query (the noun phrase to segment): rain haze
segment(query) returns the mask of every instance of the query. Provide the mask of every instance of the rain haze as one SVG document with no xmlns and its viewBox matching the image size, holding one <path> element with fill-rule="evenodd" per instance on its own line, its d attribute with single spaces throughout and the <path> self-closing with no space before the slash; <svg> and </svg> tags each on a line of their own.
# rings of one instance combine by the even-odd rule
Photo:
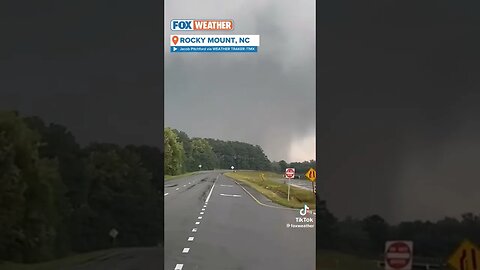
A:
<svg viewBox="0 0 480 270">
<path fill-rule="evenodd" d="M 465 212 L 480 213 L 480 167 L 477 160 L 480 155 L 480 70 L 478 64 L 480 60 L 478 31 L 480 22 L 475 11 L 480 7 L 478 3 L 467 4 L 453 1 L 427 1 L 423 2 L 393 1 L 370 1 L 370 5 L 357 1 L 335 1 L 321 6 L 317 19 L 319 23 L 318 34 L 321 38 L 318 49 L 318 115 L 317 135 L 318 145 L 319 191 L 333 212 L 340 217 L 352 216 L 361 218 L 371 214 L 379 214 L 391 222 L 410 220 L 437 220 L 447 216 L 458 217 Z"/>
<path fill-rule="evenodd" d="M 314 1 L 309 0 L 295 1 L 240 1 L 230 2 L 215 0 L 197 2 L 184 0 L 180 1 L 167 1 L 165 7 L 165 40 L 169 40 L 170 34 L 179 33 L 170 30 L 170 20 L 183 18 L 202 19 L 220 18 L 234 20 L 234 32 L 218 32 L 214 34 L 243 34 L 260 35 L 259 53 L 217 54 L 170 54 L 166 43 L 165 50 L 165 125 L 184 131 L 192 137 L 203 137 L 239 141 L 260 145 L 270 160 L 302 161 L 315 159 L 315 28 Z"/>
</svg>

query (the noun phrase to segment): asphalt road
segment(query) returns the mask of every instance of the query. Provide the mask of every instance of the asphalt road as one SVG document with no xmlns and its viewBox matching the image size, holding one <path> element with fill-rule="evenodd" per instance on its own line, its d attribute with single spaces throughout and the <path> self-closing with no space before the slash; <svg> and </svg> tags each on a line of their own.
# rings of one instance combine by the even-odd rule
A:
<svg viewBox="0 0 480 270">
<path fill-rule="evenodd" d="M 55 268 L 55 270 L 155 270 L 162 269 L 161 266 L 163 262 L 163 249 L 160 247 L 139 247 L 137 248 L 121 248 L 109 251 L 104 255 L 95 258 L 86 262 L 80 263 L 76 265 L 62 268 Z"/>
<path fill-rule="evenodd" d="M 307 213 L 304 217 L 312 218 L 313 222 L 297 222 L 296 217 L 301 218 L 299 211 L 276 206 L 254 191 L 250 189 L 245 190 L 233 180 L 224 176 L 219 172 L 207 172 L 165 182 L 165 249 L 164 254 L 165 262 L 164 269 L 169 270 L 215 269 L 224 270 L 270 269 L 274 270 L 289 269 L 315 269 L 315 228 L 287 228 L 287 224 L 301 225 L 306 224 L 311 225 L 315 224 L 315 216 L 311 213 Z"/>
</svg>

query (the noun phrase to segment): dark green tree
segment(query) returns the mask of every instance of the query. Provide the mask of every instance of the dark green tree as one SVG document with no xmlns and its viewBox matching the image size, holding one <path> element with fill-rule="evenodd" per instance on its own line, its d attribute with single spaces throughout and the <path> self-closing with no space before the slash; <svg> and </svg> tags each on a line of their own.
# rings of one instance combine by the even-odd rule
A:
<svg viewBox="0 0 480 270">
<path fill-rule="evenodd" d="M 214 170 L 217 165 L 217 157 L 208 141 L 204 139 L 195 138 L 191 142 L 192 152 L 191 157 L 193 162 L 192 167 L 194 168 L 199 166 L 197 165 L 202 165 L 201 169 L 208 170 Z"/>
<path fill-rule="evenodd" d="M 368 235 L 372 245 L 372 249 L 379 252 L 383 252 L 385 242 L 388 238 L 388 230 L 389 226 L 383 218 L 378 215 L 372 215 L 363 219 L 363 229 Z"/>
<path fill-rule="evenodd" d="M 286 168 L 290 167 L 289 166 L 289 165 L 285 160 L 281 160 L 280 162 L 279 160 L 280 171 L 283 173 L 285 173 Z"/>
<path fill-rule="evenodd" d="M 52 258 L 55 256 L 55 246 L 59 224 L 59 212 L 57 208 L 61 203 L 63 189 L 56 161 L 44 159 L 39 156 L 40 136 L 29 128 L 17 114 L 12 112 L 0 112 L 0 182 L 0 223 L 2 227 L 0 234 L 0 256 L 13 260 L 29 262 Z"/>
<path fill-rule="evenodd" d="M 185 170 L 184 165 L 184 161 L 185 153 L 182 145 L 179 141 L 177 135 L 173 132 L 171 128 L 165 128 L 164 131 L 164 174 L 171 175 L 175 175 L 179 174 Z"/>
</svg>

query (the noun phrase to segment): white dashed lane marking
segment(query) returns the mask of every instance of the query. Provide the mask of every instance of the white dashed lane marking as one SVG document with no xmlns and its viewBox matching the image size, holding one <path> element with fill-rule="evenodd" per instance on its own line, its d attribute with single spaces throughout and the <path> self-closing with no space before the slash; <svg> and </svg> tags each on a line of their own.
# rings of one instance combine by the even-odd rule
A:
<svg viewBox="0 0 480 270">
<path fill-rule="evenodd" d="M 215 186 L 215 182 L 214 182 L 210 191 L 207 197 L 204 205 L 202 209 L 201 210 L 200 215 L 203 215 L 208 203 L 212 193 Z M 182 270 L 183 266 L 183 264 L 176 264 L 175 269 L 173 270 Z M 182 253 L 186 254 L 189 253 L 190 249 L 191 248 L 183 248 Z M 187 241 L 191 242 L 194 241 L 194 237 L 190 236 L 191 237 L 188 237 Z M 194 233 L 198 231 L 198 228 L 193 228 L 192 231 Z M 202 220 L 202 216 L 198 216 L 198 220 Z M 200 221 L 196 221 L 195 224 L 198 225 L 200 224 Z M 232 186 L 230 185 L 221 185 L 224 186 Z M 168 193 L 165 193 L 164 196 L 168 195 Z M 216 179 L 217 181 L 219 175 L 218 175 Z M 186 187 L 186 185 L 183 185 L 183 187 Z M 179 190 L 179 188 L 176 188 L 176 190 Z M 188 183 L 191 184 L 191 182 Z"/>
<path fill-rule="evenodd" d="M 166 196 L 170 193 L 165 193 L 164 196 Z"/>
<path fill-rule="evenodd" d="M 227 187 L 233 187 L 233 185 L 222 185 L 224 184 L 220 185 L 220 186 Z"/>
<path fill-rule="evenodd" d="M 232 197 L 241 197 L 241 195 L 233 194 L 220 194 L 221 196 Z"/>
<path fill-rule="evenodd" d="M 176 188 L 176 190 L 179 190 L 179 188 Z"/>
</svg>

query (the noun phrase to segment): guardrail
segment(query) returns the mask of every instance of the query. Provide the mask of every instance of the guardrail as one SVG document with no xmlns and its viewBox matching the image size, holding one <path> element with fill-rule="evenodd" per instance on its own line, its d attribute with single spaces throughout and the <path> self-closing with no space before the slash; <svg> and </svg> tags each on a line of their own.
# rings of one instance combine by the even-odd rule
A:
<svg viewBox="0 0 480 270">
<path fill-rule="evenodd" d="M 445 264 L 440 264 L 422 263 L 413 263 L 412 265 L 412 269 L 419 270 L 423 269 L 428 270 L 447 270 L 449 269 L 447 265 Z M 377 264 L 378 268 L 384 269 L 385 265 L 386 264 L 382 261 L 377 261 Z"/>
</svg>

